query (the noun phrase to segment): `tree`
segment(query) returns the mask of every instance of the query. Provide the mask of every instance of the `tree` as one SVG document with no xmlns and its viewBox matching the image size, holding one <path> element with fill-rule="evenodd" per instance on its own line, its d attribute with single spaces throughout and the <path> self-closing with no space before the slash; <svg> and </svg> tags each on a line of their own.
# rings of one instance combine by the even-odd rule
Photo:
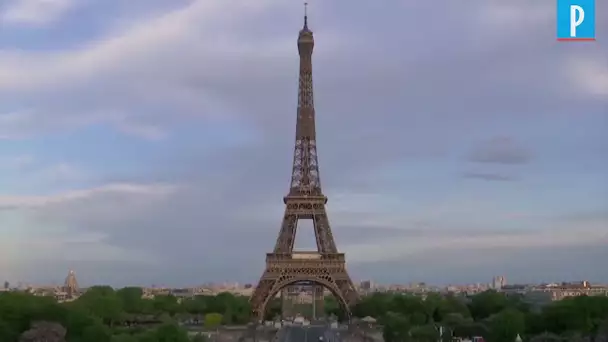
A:
<svg viewBox="0 0 608 342">
<path fill-rule="evenodd" d="M 373 316 L 384 328 L 383 332 L 386 342 L 425 341 L 437 338 L 436 324 L 440 323 L 444 330 L 443 340 L 448 340 L 453 335 L 459 337 L 484 336 L 487 340 L 499 342 L 512 342 L 517 334 L 532 336 L 535 342 L 555 342 L 556 337 L 570 341 L 588 340 L 596 342 L 608 342 L 608 298 L 580 296 L 550 303 L 538 312 L 529 311 L 527 305 L 518 297 L 508 297 L 494 291 L 488 291 L 471 297 L 469 305 L 465 304 L 467 298 L 453 295 L 430 294 L 425 298 L 408 294 L 377 293 L 363 298 L 352 311 L 357 317 Z M 139 342 L 180 341 L 186 332 L 175 324 L 175 319 L 203 322 L 207 329 L 215 329 L 221 324 L 242 324 L 249 321 L 251 310 L 247 297 L 226 293 L 216 296 L 198 296 L 178 302 L 174 296 L 158 296 L 153 299 L 143 299 L 139 288 L 126 288 L 116 291 L 106 286 L 95 286 L 77 300 L 69 303 L 59 303 L 51 297 L 38 297 L 26 293 L 12 292 L 0 293 L 0 342 L 17 342 L 22 334 L 27 338 L 34 338 L 35 329 L 24 334 L 35 322 L 42 321 L 64 327 L 67 332 L 65 338 L 70 342 Z M 133 322 L 163 324 L 155 330 L 148 327 L 123 327 L 121 323 Z M 334 298 L 327 298 L 326 310 L 338 314 L 342 312 Z M 280 313 L 281 301 L 274 298 L 270 303 L 270 317 Z"/>
<path fill-rule="evenodd" d="M 470 312 L 472 316 L 475 320 L 479 320 L 487 318 L 503 310 L 508 306 L 509 302 L 504 294 L 497 292 L 493 290 L 489 290 L 476 295 L 472 297 L 471 301 L 469 305 Z"/>
<path fill-rule="evenodd" d="M 225 324 L 243 324 L 250 321 L 251 309 L 249 298 L 244 296 L 235 296 L 229 293 L 230 297 L 229 304 L 225 312 L 223 312 Z"/>
<path fill-rule="evenodd" d="M 65 306 L 69 308 L 67 316 L 65 322 L 67 333 L 68 341 L 77 340 L 81 339 L 84 334 L 86 329 L 90 326 L 102 324 L 102 319 L 91 315 L 90 316 L 88 311 L 80 306 L 73 303 Z"/>
<path fill-rule="evenodd" d="M 410 323 L 415 326 L 421 326 L 433 321 L 428 321 L 428 319 L 427 315 L 423 312 L 413 312 L 409 317 Z"/>
<path fill-rule="evenodd" d="M 221 325 L 223 318 L 222 314 L 216 313 L 209 313 L 205 315 L 204 320 L 204 327 L 207 329 L 211 330 L 216 329 Z"/>
<path fill-rule="evenodd" d="M 443 325 L 453 329 L 458 326 L 465 324 L 467 320 L 462 314 L 458 313 L 449 313 L 444 316 L 441 322 L 442 324 Z"/>
<path fill-rule="evenodd" d="M 546 333 L 540 334 L 535 336 L 530 339 L 530 342 L 562 342 L 563 340 L 560 336 L 552 333 Z"/>
<path fill-rule="evenodd" d="M 52 322 L 35 322 L 30 330 L 24 332 L 21 336 L 19 340 L 21 342 L 65 342 L 66 331 L 64 327 L 59 324 Z"/>
<path fill-rule="evenodd" d="M 137 338 L 135 336 L 127 334 L 123 334 L 119 335 L 114 335 L 111 340 L 111 342 L 139 342 Z"/>
<path fill-rule="evenodd" d="M 586 337 L 591 337 L 597 334 L 602 324 L 602 321 L 608 317 L 608 297 L 602 296 L 596 296 L 592 297 L 584 296 L 577 296 L 579 297 L 567 298 L 553 303 L 542 310 L 542 316 L 546 330 L 558 334 L 563 334 L 577 332 Z"/>
<path fill-rule="evenodd" d="M 341 311 L 340 304 L 339 306 L 338 302 L 334 296 L 325 296 L 324 299 L 324 306 L 325 314 L 328 316 L 332 315 L 338 316 Z"/>
<path fill-rule="evenodd" d="M 105 342 L 110 341 L 111 335 L 109 329 L 104 326 L 100 324 L 95 324 L 97 325 L 92 325 L 85 328 L 83 332 L 81 340 L 88 342 Z"/>
<path fill-rule="evenodd" d="M 116 291 L 116 295 L 120 300 L 122 304 L 123 310 L 128 313 L 145 313 L 144 300 L 142 299 L 143 291 L 140 287 L 126 287 Z"/>
<path fill-rule="evenodd" d="M 421 297 L 412 295 L 396 295 L 391 298 L 393 299 L 387 298 L 390 300 L 388 304 L 388 310 L 393 312 L 400 313 L 407 315 L 411 314 L 418 313 L 424 314 L 426 309 L 424 305 Z"/>
<path fill-rule="evenodd" d="M 526 333 L 528 336 L 532 336 L 539 335 L 546 332 L 546 327 L 543 315 L 539 312 L 529 312 L 525 314 L 525 318 Z"/>
<path fill-rule="evenodd" d="M 0 293 L 0 320 L 4 321 L 14 332 L 19 333 L 23 332 L 28 329 L 29 329 L 32 315 L 40 311 L 39 301 L 33 296 L 24 293 L 12 292 Z"/>
<path fill-rule="evenodd" d="M 176 297 L 172 295 L 159 295 L 154 297 L 152 304 L 153 309 L 157 314 L 162 313 L 166 313 L 170 315 L 170 316 L 174 316 L 177 312 L 181 311 Z"/>
<path fill-rule="evenodd" d="M 491 317 L 489 321 L 490 329 L 490 334 L 492 338 L 492 341 L 501 342 L 513 342 L 518 334 L 524 333 L 525 328 L 524 314 L 514 309 L 506 309 Z"/>
<path fill-rule="evenodd" d="M 386 314 L 383 331 L 383 337 L 385 342 L 401 342 L 410 340 L 409 332 L 411 327 L 410 323 L 407 318 L 407 317 L 399 313 L 394 313 L 390 312 Z"/>
<path fill-rule="evenodd" d="M 17 339 L 19 335 L 19 333 L 8 323 L 0 319 L 0 341 L 13 341 Z"/>
<path fill-rule="evenodd" d="M 367 316 L 376 317 L 380 317 L 385 315 L 389 310 L 389 305 L 394 298 L 391 294 L 377 293 L 365 297 L 354 306 L 353 311 L 353 315 L 362 318 Z"/>
<path fill-rule="evenodd" d="M 280 298 L 272 298 L 268 304 L 265 315 L 264 316 L 264 320 L 273 320 L 274 317 L 278 315 L 280 316 L 282 308 L 282 304 Z"/>
<path fill-rule="evenodd" d="M 190 342 L 189 338 L 186 331 L 180 328 L 174 324 L 164 324 L 156 330 L 155 334 L 155 338 L 156 338 L 155 342 Z"/>
<path fill-rule="evenodd" d="M 158 329 L 147 332 L 140 331 L 143 327 L 122 327 L 122 323 L 139 322 L 145 324 L 164 316 L 163 326 L 175 324 L 175 314 L 184 313 L 200 315 L 200 322 L 204 314 L 213 313 L 209 308 L 221 308 L 226 311 L 218 312 L 223 322 L 241 324 L 249 321 L 250 309 L 247 297 L 224 294 L 220 296 L 201 296 L 186 300 L 181 304 L 172 296 L 160 296 L 154 299 L 141 299 L 141 288 L 127 288 L 116 291 L 107 286 L 96 286 L 91 288 L 77 300 L 69 303 L 58 303 L 53 297 L 42 297 L 20 292 L 0 292 L 0 342 L 18 342 L 19 336 L 31 328 L 33 322 L 42 321 L 62 326 L 67 330 L 66 339 L 70 342 L 120 341 L 124 340 L 129 342 L 134 339 L 125 334 L 136 336 L 137 342 L 158 342 L 158 332 L 166 335 L 171 328 Z M 41 329 L 29 331 L 23 338 L 32 338 L 34 334 Z M 181 329 L 177 329 L 179 335 L 185 332 Z M 157 313 L 157 317 L 145 313 Z"/>
<path fill-rule="evenodd" d="M 191 298 L 187 298 L 183 299 L 181 304 L 184 312 L 189 314 L 192 315 L 196 315 L 203 314 L 205 310 L 205 301 L 204 296 L 195 296 Z"/>
<path fill-rule="evenodd" d="M 443 297 L 438 293 L 429 293 L 426 297 L 424 301 L 425 314 L 426 314 L 428 318 L 428 322 L 440 321 L 440 318 L 436 320 L 435 317 L 437 310 L 443 301 Z"/>
<path fill-rule="evenodd" d="M 76 301 L 76 305 L 83 308 L 92 314 L 100 318 L 106 325 L 111 326 L 117 321 L 120 320 L 123 312 L 122 304 L 115 291 L 110 286 L 94 286 L 87 291 Z"/>
<path fill-rule="evenodd" d="M 595 342 L 608 342 L 608 317 L 605 317 L 607 318 L 601 320 L 598 325 L 597 333 L 595 338 Z"/>
<path fill-rule="evenodd" d="M 489 331 L 487 326 L 481 322 L 465 321 L 453 327 L 453 335 L 458 337 L 469 338 L 477 336 L 488 336 Z"/>
<path fill-rule="evenodd" d="M 471 315 L 469 309 L 462 299 L 453 295 L 448 295 L 439 304 L 436 311 L 435 319 L 438 321 L 442 321 L 447 315 L 454 314 L 458 314 L 464 318 L 470 317 Z"/>
<path fill-rule="evenodd" d="M 436 342 L 439 338 L 439 332 L 437 328 L 434 324 L 428 324 L 421 326 L 413 327 L 410 331 L 411 336 L 414 341 L 421 342 Z"/>
</svg>

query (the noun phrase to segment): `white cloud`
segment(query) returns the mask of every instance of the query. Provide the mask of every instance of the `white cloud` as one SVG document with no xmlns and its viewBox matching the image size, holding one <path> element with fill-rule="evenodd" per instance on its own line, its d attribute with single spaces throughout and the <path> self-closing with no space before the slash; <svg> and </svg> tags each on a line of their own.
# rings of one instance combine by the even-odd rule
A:
<svg viewBox="0 0 608 342">
<path fill-rule="evenodd" d="M 577 85 L 580 92 L 594 95 L 605 100 L 608 100 L 608 64 L 601 62 L 601 59 L 580 56 L 580 57 L 569 60 L 565 68 L 567 70 L 571 80 Z"/>
<path fill-rule="evenodd" d="M 292 10 L 299 19 L 299 5 L 276 0 L 195 0 L 185 7 L 156 18 L 133 22 L 128 28 L 70 50 L 0 51 L 0 101 L 16 106 L 10 114 L 0 114 L 0 138 L 14 139 L 102 123 L 127 133 L 151 139 L 160 139 L 171 130 L 170 120 L 196 115 L 214 119 L 226 117 L 226 107 L 237 113 L 243 105 L 243 120 L 258 120 L 266 114 L 270 139 L 284 134 L 275 127 L 293 123 L 285 111 L 293 109 L 295 96 L 284 95 L 297 86 L 297 58 L 294 40 L 300 21 L 289 20 L 280 24 L 252 20 L 258 15 L 282 19 Z M 425 132 L 423 116 L 458 131 L 459 141 L 484 133 L 484 129 L 466 132 L 473 125 L 468 113 L 495 118 L 500 122 L 516 108 L 532 113 L 552 109 L 544 100 L 564 108 L 551 87 L 565 85 L 554 80 L 571 71 L 560 66 L 562 56 L 547 48 L 554 43 L 550 34 L 547 44 L 530 47 L 545 35 L 535 29 L 526 40 L 511 22 L 521 20 L 526 27 L 546 29 L 544 21 L 535 23 L 534 18 L 548 14 L 537 11 L 519 18 L 518 9 L 493 0 L 479 20 L 471 19 L 475 28 L 457 35 L 463 40 L 441 39 L 464 19 L 449 13 L 436 13 L 438 24 L 427 34 L 418 36 L 415 45 L 398 30 L 404 21 L 414 29 L 419 22 L 396 17 L 373 25 L 367 35 L 359 35 L 360 25 L 343 23 L 344 17 L 319 22 L 316 58 L 331 58 L 333 63 L 318 63 L 318 79 L 320 120 L 333 120 L 336 136 L 326 136 L 323 150 L 341 172 L 328 185 L 365 172 L 367 178 L 382 178 L 368 171 L 391 158 L 403 158 L 399 151 L 414 145 L 416 150 L 432 140 L 450 139 L 449 134 Z M 33 247 L 50 254 L 70 246 L 88 260 L 123 259 L 141 250 L 164 253 L 165 260 L 213 259 L 235 240 L 245 243 L 232 256 L 250 261 L 253 251 L 268 251 L 260 246 L 275 239 L 284 207 L 274 194 L 269 206 L 269 183 L 286 176 L 272 172 L 279 154 L 288 160 L 289 146 L 277 154 L 278 146 L 269 144 L 260 156 L 257 145 L 226 156 L 231 162 L 217 164 L 203 153 L 161 148 L 157 156 L 166 166 L 138 159 L 142 177 L 188 178 L 188 186 L 178 188 L 171 184 L 113 184 L 44 196 L 0 196 L 0 216 L 11 212 L 28 217 L 25 223 L 3 226 L 7 229 L 20 227 L 30 237 L 12 238 L 12 257 Z M 359 193 L 343 192 L 339 185 L 330 196 L 329 209 L 333 225 L 352 229 L 350 238 L 368 227 L 396 228 L 397 232 L 371 233 L 365 244 L 345 245 L 352 261 L 395 259 L 417 253 L 427 256 L 454 246 L 509 248 L 528 238 L 537 242 L 522 245 L 533 249 L 547 241 L 563 244 L 570 238 L 563 232 L 552 238 L 548 232 L 475 234 L 453 238 L 462 226 L 443 236 L 444 224 L 433 230 L 434 222 L 453 222 L 454 217 L 475 225 L 480 213 L 498 221 L 510 215 L 499 211 L 495 197 L 474 203 L 458 198 L 420 200 L 419 194 L 397 197 L 388 196 L 383 188 L 378 195 L 349 185 Z M 39 171 L 49 179 L 91 179 L 76 165 L 61 162 Z M 362 140 L 358 133 L 380 132 L 353 159 L 352 145 L 332 154 L 326 147 L 346 146 L 352 127 L 352 141 Z M 406 239 L 400 236 L 419 220 L 430 230 Z M 417 180 L 399 176 L 393 185 L 402 188 Z M 276 6 L 292 6 L 288 11 L 271 17 Z M 413 131 L 415 127 L 425 138 L 411 143 Z M 581 89 L 597 93 L 602 83 Z M 585 244 L 585 236 L 576 236 L 572 244 Z M 185 160 L 181 153 L 193 153 L 200 157 Z M 39 232 L 50 229 L 57 235 L 48 237 Z M 452 125 L 439 120 L 453 116 Z M 446 187 L 445 192 L 459 192 L 459 188 Z M 493 122 L 492 129 L 509 129 Z M 449 14 L 450 25 L 439 17 Z M 479 14 L 465 9 L 463 16 Z M 590 230 L 589 236 L 597 238 L 597 230 Z M 417 2 L 431 7 L 428 1 Z"/>
<path fill-rule="evenodd" d="M 0 11 L 0 23 L 37 25 L 44 25 L 53 22 L 65 14 L 76 5 L 84 0 L 8 0 L 8 5 Z"/>
<path fill-rule="evenodd" d="M 30 89 L 42 86 L 55 86 L 58 78 L 67 83 L 87 79 L 93 76 L 104 77 L 109 72 L 115 75 L 125 72 L 133 74 L 148 72 L 155 69 L 157 62 L 168 54 L 172 54 L 172 50 L 177 47 L 192 46 L 193 40 L 199 40 L 203 37 L 197 36 L 207 28 L 220 24 L 229 17 L 241 17 L 264 8 L 275 1 L 271 0 L 251 1 L 238 0 L 226 1 L 212 1 L 198 0 L 185 7 L 160 16 L 140 22 L 136 22 L 124 31 L 75 50 L 40 54 L 34 54 L 26 52 L 6 51 L 0 54 L 0 90 Z M 235 53 L 238 46 L 231 45 L 230 36 L 214 36 L 213 47 L 204 52 L 209 55 L 222 55 L 226 53 Z M 200 47 L 200 43 L 193 45 Z M 137 67 L 133 71 L 130 67 Z"/>
<path fill-rule="evenodd" d="M 95 196 L 108 195 L 135 196 L 137 197 L 142 196 L 152 200 L 168 196 L 174 192 L 176 188 L 174 185 L 160 184 L 145 185 L 124 183 L 118 183 L 116 184 L 109 184 L 94 188 L 72 191 L 46 196 L 0 196 L 0 208 L 20 209 L 29 208 L 36 208 L 76 201 L 91 198 Z M 118 207 L 125 203 L 116 203 Z"/>
<path fill-rule="evenodd" d="M 117 128 L 121 131 L 128 134 L 150 140 L 159 140 L 167 136 L 167 132 L 163 128 L 153 125 L 137 124 L 127 123 L 117 124 Z"/>
<path fill-rule="evenodd" d="M 87 180 L 88 174 L 74 165 L 68 163 L 62 162 L 63 163 L 58 163 L 46 168 L 41 169 L 38 171 L 33 173 L 32 178 L 48 184 L 48 183 L 59 182 L 77 182 Z"/>
<path fill-rule="evenodd" d="M 154 254 L 137 249 L 120 247 L 110 242 L 108 232 L 87 230 L 82 218 L 102 223 L 105 218 L 112 220 L 135 216 L 150 212 L 150 207 L 174 193 L 177 187 L 166 184 L 141 184 L 115 183 L 87 189 L 66 192 L 45 196 L 0 196 L 0 232 L 3 237 L 0 241 L 0 265 L 4 266 L 7 273 L 16 275 L 20 274 L 20 269 L 43 262 L 55 265 L 63 265 L 66 269 L 76 262 L 128 262 L 136 264 L 147 264 L 159 261 Z"/>
<path fill-rule="evenodd" d="M 5 194 L 15 191 L 22 193 L 39 193 L 55 189 L 63 190 L 66 186 L 70 187 L 94 180 L 95 173 L 75 163 L 70 163 L 63 161 L 59 161 L 47 162 L 42 159 L 26 154 L 22 155 L 8 156 L 0 158 L 0 179 L 3 179 L 7 187 L 0 190 L 0 199 Z M 10 179 L 10 182 L 5 181 Z M 0 203 L 0 210 L 2 206 Z"/>
<path fill-rule="evenodd" d="M 346 245 L 342 249 L 349 257 L 349 262 L 359 263 L 400 260 L 413 256 L 424 255 L 430 259 L 441 257 L 442 253 L 447 251 L 495 250 L 511 249 L 516 255 L 518 249 L 529 249 L 551 247 L 575 247 L 608 243 L 608 233 L 605 228 L 608 222 L 604 221 L 584 225 L 576 224 L 549 229 L 497 234 L 468 235 L 464 234 L 431 234 L 424 236 L 410 236 L 403 238 L 394 237 L 369 243 Z"/>
<path fill-rule="evenodd" d="M 243 0 L 213 1 L 197 0 L 184 7 L 159 16 L 135 22 L 124 30 L 75 49 L 49 52 L 0 51 L 0 92 L 28 94 L 35 98 L 42 93 L 47 93 L 46 100 L 25 102 L 26 107 L 12 113 L 0 115 L 0 138 L 11 139 L 30 136 L 50 131 L 97 123 L 106 123 L 123 132 L 151 139 L 159 139 L 167 134 L 162 124 L 130 120 L 135 116 L 151 117 L 150 108 L 169 113 L 162 116 L 162 121 L 187 116 L 188 109 L 197 108 L 197 115 L 211 116 L 226 112 L 226 107 L 237 106 L 234 102 L 210 93 L 238 87 L 242 84 L 258 83 L 283 72 L 279 67 L 294 56 L 294 36 L 274 35 L 246 36 L 234 26 L 260 14 L 267 14 L 288 5 L 290 13 L 295 7 L 276 0 L 251 1 Z M 531 6 L 521 1 L 511 6 L 496 1 L 488 5 L 474 7 L 481 13 L 474 13 L 476 32 L 506 34 L 503 26 L 522 21 L 533 26 L 544 27 L 537 19 L 546 16 L 546 5 Z M 318 33 L 320 49 L 326 57 L 337 51 L 345 54 L 347 47 L 361 48 L 362 41 L 337 25 Z M 394 61 L 388 60 L 386 75 L 411 79 L 403 69 L 404 56 Z M 46 105 L 47 99 L 73 95 L 82 92 L 84 105 L 79 105 L 79 100 Z M 370 61 L 369 65 L 360 67 L 362 74 L 377 74 L 379 62 Z M 494 69 L 491 74 L 496 73 L 501 77 L 525 77 L 525 70 L 516 70 L 505 75 Z M 555 73 L 566 72 L 561 68 L 547 67 L 546 72 Z M 423 77 L 422 84 L 428 77 L 424 75 L 411 75 L 412 84 L 417 84 L 416 77 Z M 263 62 L 258 66 L 259 74 L 246 66 Z M 185 84 L 189 78 L 200 85 Z M 545 84 L 546 76 L 537 76 Z"/>
<path fill-rule="evenodd" d="M 548 24 L 553 22 L 555 14 L 555 4 L 551 2 L 537 2 L 531 3 L 527 1 L 516 0 L 512 1 L 491 1 L 485 1 L 486 6 L 479 6 L 478 20 L 483 26 L 499 29 L 492 32 L 499 34 L 505 34 L 505 30 L 511 32 L 516 32 L 523 35 L 531 29 L 538 29 L 546 27 Z"/>
<path fill-rule="evenodd" d="M 34 98 L 43 98 L 54 103 L 46 106 L 37 101 L 30 101 L 17 111 L 0 114 L 0 139 L 25 138 L 42 133 L 98 123 L 106 123 L 123 132 L 149 139 L 159 139 L 167 135 L 161 125 L 144 122 L 141 117 L 157 116 L 159 111 L 168 112 L 160 120 L 174 120 L 188 115 L 188 111 L 175 108 L 205 107 L 196 114 L 210 117 L 227 111 L 222 108 L 231 105 L 182 83 L 185 77 L 208 78 L 213 82 L 225 82 L 226 63 L 233 63 L 236 56 L 279 58 L 293 53 L 293 38 L 288 41 L 271 37 L 254 43 L 241 39 L 232 33 L 235 18 L 245 19 L 277 2 L 276 0 L 248 1 L 243 0 L 217 1 L 196 0 L 189 5 L 154 18 L 135 22 L 123 31 L 92 42 L 75 49 L 46 52 L 0 50 L 0 94 L 26 94 Z M 84 99 L 64 102 L 52 100 L 67 94 L 71 97 L 76 93 L 82 93 Z M 133 106 L 146 107 L 135 113 Z"/>
<path fill-rule="evenodd" d="M 35 251 L 35 253 L 20 253 L 18 257 L 21 262 L 39 262 L 48 259 L 49 255 L 53 255 L 53 262 L 62 262 L 68 264 L 71 262 L 96 261 L 120 261 L 143 262 L 154 262 L 158 260 L 151 255 L 143 253 L 139 251 L 128 250 L 111 245 L 105 242 L 107 235 L 98 232 L 92 233 L 72 233 L 68 234 L 54 235 L 46 235 L 35 237 L 28 237 L 26 241 L 20 241 L 21 245 L 27 246 L 29 251 Z"/>
<path fill-rule="evenodd" d="M 3 232 L 3 238 L 0 242 L 0 261 L 5 279 L 16 279 L 29 276 L 22 272 L 29 267 L 36 267 L 40 266 L 67 269 L 78 263 L 93 263 L 106 262 L 129 263 L 135 265 L 143 265 L 158 264 L 160 261 L 156 255 L 139 250 L 115 246 L 107 241 L 108 235 L 98 232 L 82 232 L 66 231 L 46 223 L 44 230 L 40 230 L 37 222 L 24 219 L 19 225 L 11 227 L 16 230 L 31 231 L 36 230 L 36 234 L 24 234 L 10 235 Z M 5 224 L 4 216 L 0 211 L 0 217 Z"/>
<path fill-rule="evenodd" d="M 30 155 L 18 155 L 20 156 L 8 157 L 0 157 L 0 170 L 4 169 L 19 170 L 23 169 L 25 167 L 31 166 L 35 161 L 34 157 Z"/>
</svg>

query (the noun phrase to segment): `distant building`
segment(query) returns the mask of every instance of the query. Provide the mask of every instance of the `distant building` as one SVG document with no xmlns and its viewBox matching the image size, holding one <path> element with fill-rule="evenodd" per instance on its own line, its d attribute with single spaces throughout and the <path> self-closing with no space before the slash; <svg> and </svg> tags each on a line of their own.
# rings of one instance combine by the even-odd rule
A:
<svg viewBox="0 0 608 342">
<path fill-rule="evenodd" d="M 506 295 L 510 295 L 523 294 L 527 292 L 531 289 L 531 286 L 527 285 L 515 284 L 511 284 L 513 285 L 506 285 L 502 286 L 502 287 L 496 291 L 499 291 L 506 294 Z"/>
<path fill-rule="evenodd" d="M 169 293 L 173 296 L 176 297 L 177 302 L 180 303 L 182 302 L 184 298 L 192 298 L 194 295 L 194 291 L 193 289 L 185 288 L 179 288 L 175 289 L 171 289 Z"/>
<path fill-rule="evenodd" d="M 583 281 L 579 282 L 571 283 L 549 284 L 545 285 L 537 288 L 538 290 L 550 292 L 553 300 L 560 300 L 564 298 L 578 296 L 583 295 L 592 296 L 601 295 L 605 296 L 608 295 L 608 287 L 599 285 L 592 285 L 587 281 Z"/>
<path fill-rule="evenodd" d="M 516 289 L 511 286 L 506 286 L 501 290 L 508 295 L 510 294 L 517 293 L 521 294 L 523 299 L 534 306 L 541 306 L 549 302 L 554 301 L 561 300 L 565 298 L 584 295 L 591 296 L 608 296 L 608 286 L 602 285 L 593 285 L 586 281 L 580 281 L 582 282 L 551 284 L 543 284 L 535 286 L 528 286 Z"/>
<path fill-rule="evenodd" d="M 67 298 L 73 298 L 79 295 L 79 289 L 80 291 L 78 284 L 75 274 L 74 270 L 69 270 L 67 277 L 66 277 L 62 291 L 66 293 Z"/>
<path fill-rule="evenodd" d="M 506 284 L 507 286 L 506 279 L 504 276 L 495 276 L 493 279 L 492 283 L 491 285 L 493 289 L 498 290 L 502 289 Z"/>
<path fill-rule="evenodd" d="M 359 286 L 361 290 L 366 291 L 367 291 L 371 290 L 373 286 L 372 285 L 372 281 L 370 280 L 365 280 L 367 281 L 362 281 Z"/>
</svg>

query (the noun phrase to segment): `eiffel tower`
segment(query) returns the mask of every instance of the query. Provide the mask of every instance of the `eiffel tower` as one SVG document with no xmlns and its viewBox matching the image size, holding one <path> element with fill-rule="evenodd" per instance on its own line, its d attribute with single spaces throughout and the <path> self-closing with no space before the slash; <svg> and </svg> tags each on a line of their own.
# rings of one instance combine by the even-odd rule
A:
<svg viewBox="0 0 608 342">
<path fill-rule="evenodd" d="M 254 317 L 259 320 L 263 320 L 267 305 L 281 290 L 297 284 L 312 284 L 318 295 L 320 286 L 326 288 L 333 294 L 348 317 L 351 315 L 350 307 L 355 304 L 359 297 L 346 270 L 345 255 L 338 252 L 330 227 L 326 209 L 327 197 L 322 193 L 317 154 L 315 119 L 315 112 L 313 98 L 312 65 L 312 55 L 314 44 L 313 33 L 308 27 L 308 18 L 305 12 L 303 27 L 300 31 L 297 43 L 300 59 L 298 100 L 296 134 L 292 174 L 289 193 L 283 199 L 286 206 L 281 228 L 273 252 L 267 254 L 265 270 L 250 300 Z M 293 252 L 298 220 L 313 220 L 317 251 L 304 253 Z"/>
</svg>

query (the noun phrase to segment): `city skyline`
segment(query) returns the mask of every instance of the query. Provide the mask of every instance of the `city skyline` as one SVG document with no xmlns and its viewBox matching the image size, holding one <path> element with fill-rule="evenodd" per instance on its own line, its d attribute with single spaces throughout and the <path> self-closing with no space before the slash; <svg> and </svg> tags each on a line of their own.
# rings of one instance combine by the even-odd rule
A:
<svg viewBox="0 0 608 342">
<path fill-rule="evenodd" d="M 31 0 L 10 0 L 0 10 L 0 232 L 0 278 L 41 282 L 56 279 L 73 267 L 84 283 L 137 284 L 169 283 L 194 284 L 214 279 L 255 280 L 263 269 L 264 255 L 274 245 L 289 184 L 297 97 L 297 32 L 301 27 L 302 3 L 274 0 L 192 1 L 158 0 L 50 1 L 42 8 Z M 488 1 L 457 5 L 450 2 L 390 1 L 382 7 L 339 1 L 328 3 L 310 1 L 308 22 L 315 33 L 314 80 L 321 180 L 329 200 L 328 211 L 339 250 L 346 253 L 349 272 L 354 279 L 376 279 L 382 283 L 424 281 L 444 284 L 489 281 L 498 273 L 515 282 L 573 280 L 608 281 L 592 261 L 608 257 L 607 139 L 608 71 L 604 58 L 608 51 L 600 36 L 597 43 L 555 43 L 553 1 Z M 597 32 L 608 29 L 607 11 L 597 4 Z M 297 247 L 313 248 L 315 240 L 310 233 Z M 418 13 L 433 13 L 433 26 Z"/>
<path fill-rule="evenodd" d="M 175 284 L 159 282 L 148 284 L 123 284 L 119 285 L 108 283 L 89 283 L 83 282 L 82 288 L 75 271 L 70 269 L 63 281 L 54 281 L 46 283 L 32 283 L 25 281 L 12 282 L 6 279 L 2 281 L 4 284 L 3 289 L 28 288 L 40 288 L 55 287 L 85 289 L 94 286 L 111 286 L 115 288 L 130 287 L 153 288 L 161 289 L 166 288 L 176 289 L 199 288 L 232 289 L 248 289 L 253 291 L 257 285 L 255 281 L 249 281 L 241 282 L 228 279 L 212 281 L 206 281 L 195 284 Z M 443 289 L 452 287 L 459 288 L 495 289 L 499 290 L 507 286 L 516 287 L 520 286 L 557 285 L 564 284 L 577 286 L 583 284 L 589 284 L 595 286 L 608 286 L 607 284 L 587 279 L 568 280 L 564 279 L 551 281 L 529 282 L 509 282 L 507 277 L 503 275 L 493 276 L 489 281 L 485 280 L 475 282 L 435 284 L 422 281 L 413 281 L 405 283 L 387 283 L 377 282 L 372 279 L 354 279 L 354 284 L 356 288 L 385 289 L 396 287 L 400 289 L 414 289 L 418 288 L 435 289 Z"/>
</svg>

